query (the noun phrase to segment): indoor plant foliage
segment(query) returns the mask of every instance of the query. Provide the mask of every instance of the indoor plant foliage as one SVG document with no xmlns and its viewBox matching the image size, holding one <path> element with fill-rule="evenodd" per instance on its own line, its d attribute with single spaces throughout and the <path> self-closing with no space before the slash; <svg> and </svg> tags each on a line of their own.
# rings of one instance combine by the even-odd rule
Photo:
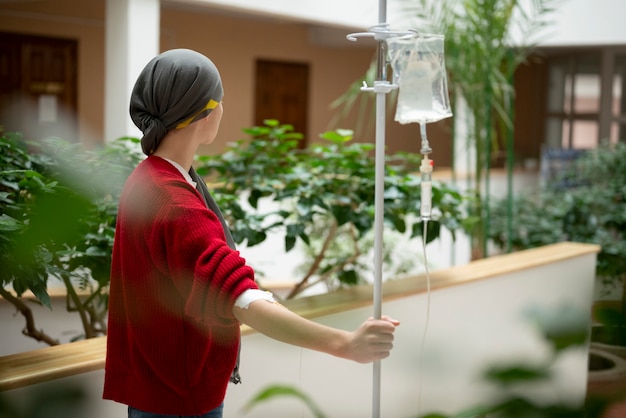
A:
<svg viewBox="0 0 626 418">
<path fill-rule="evenodd" d="M 0 136 L 0 199 L 2 203 L 0 211 L 0 262 L 2 266 L 0 295 L 14 305 L 26 319 L 23 334 L 52 345 L 60 343 L 57 339 L 36 328 L 32 312 L 22 296 L 27 290 L 32 292 L 39 303 L 51 308 L 48 290 L 49 280 L 58 280 L 66 290 L 66 307 L 68 311 L 75 311 L 80 317 L 84 333 L 74 338 L 89 338 L 106 333 L 107 290 L 118 197 L 124 180 L 139 160 L 139 154 L 132 152 L 127 144 L 130 139 L 116 141 L 96 150 L 82 150 L 78 144 L 72 144 L 62 140 L 50 138 L 38 143 L 27 143 L 17 134 L 7 134 Z"/>
<path fill-rule="evenodd" d="M 345 130 L 326 132 L 320 136 L 325 141 L 304 148 L 298 147 L 303 135 L 293 132 L 291 125 L 282 125 L 276 120 L 266 120 L 265 125 L 244 130 L 252 138 L 235 142 L 221 155 L 199 157 L 198 172 L 206 176 L 214 185 L 213 190 L 231 228 L 236 242 L 254 246 L 264 241 L 270 232 L 278 231 L 284 235 L 284 252 L 292 251 L 299 241 L 311 260 L 290 296 L 291 298 L 317 281 L 333 280 L 341 284 L 355 284 L 363 282 L 362 267 L 359 258 L 368 251 L 366 235 L 372 230 L 374 222 L 374 183 L 375 162 L 371 152 L 373 144 L 351 142 L 353 132 Z M 423 224 L 419 218 L 420 194 L 419 190 L 420 178 L 417 168 L 421 157 L 417 154 L 400 153 L 386 157 L 385 194 L 385 222 L 388 230 L 396 231 L 409 237 L 422 237 Z M 428 223 L 427 242 L 438 238 L 442 226 L 454 233 L 462 228 L 467 220 L 464 197 L 455 189 L 436 183 L 433 187 L 433 220 Z M 338 239 L 347 250 L 342 252 L 332 250 Z"/>
<path fill-rule="evenodd" d="M 507 203 L 502 201 L 493 205 L 494 221 L 490 237 L 494 243 L 504 249 L 508 239 L 516 250 L 540 246 L 562 241 L 570 241 L 597 244 L 602 247 L 597 257 L 596 276 L 604 281 L 606 286 L 620 286 L 622 302 L 620 308 L 598 312 L 598 318 L 617 331 L 609 337 L 616 343 L 626 346 L 626 303 L 626 288 L 624 284 L 626 271 L 626 144 L 618 143 L 612 146 L 604 146 L 583 154 L 570 169 L 562 174 L 567 179 L 559 178 L 553 184 L 546 184 L 544 189 L 535 194 L 525 193 L 516 197 L 513 207 L 513 227 L 510 235 L 506 222 Z"/>
</svg>

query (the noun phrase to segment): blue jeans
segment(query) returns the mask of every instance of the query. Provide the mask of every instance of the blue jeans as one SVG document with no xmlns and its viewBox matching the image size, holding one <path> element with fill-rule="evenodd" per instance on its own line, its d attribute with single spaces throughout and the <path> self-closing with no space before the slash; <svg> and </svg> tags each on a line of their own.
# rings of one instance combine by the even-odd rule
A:
<svg viewBox="0 0 626 418">
<path fill-rule="evenodd" d="M 223 403 L 221 405 L 210 411 L 204 414 L 200 415 L 187 416 L 179 415 L 168 415 L 160 414 L 145 412 L 129 406 L 128 409 L 128 418 L 222 418 L 223 410 Z"/>
</svg>

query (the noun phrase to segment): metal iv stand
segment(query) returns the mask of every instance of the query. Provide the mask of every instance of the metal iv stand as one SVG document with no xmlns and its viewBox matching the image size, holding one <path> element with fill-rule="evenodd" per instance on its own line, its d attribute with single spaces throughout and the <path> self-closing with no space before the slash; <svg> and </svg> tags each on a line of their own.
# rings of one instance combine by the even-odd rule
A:
<svg viewBox="0 0 626 418">
<path fill-rule="evenodd" d="M 379 21 L 378 25 L 371 27 L 368 32 L 348 34 L 347 39 L 356 42 L 358 38 L 365 37 L 374 38 L 377 42 L 377 74 L 373 86 L 367 86 L 365 80 L 360 91 L 374 92 L 376 97 L 375 160 L 375 208 L 374 231 L 375 235 L 374 254 L 373 317 L 380 320 L 382 314 L 382 266 L 384 219 L 384 187 L 385 165 L 386 95 L 399 86 L 391 83 L 387 80 L 387 49 L 386 40 L 391 37 L 407 35 L 415 32 L 394 32 L 390 31 L 386 22 L 386 0 L 379 0 Z M 380 394 L 381 364 L 380 360 L 373 363 L 372 418 L 380 418 Z"/>
</svg>

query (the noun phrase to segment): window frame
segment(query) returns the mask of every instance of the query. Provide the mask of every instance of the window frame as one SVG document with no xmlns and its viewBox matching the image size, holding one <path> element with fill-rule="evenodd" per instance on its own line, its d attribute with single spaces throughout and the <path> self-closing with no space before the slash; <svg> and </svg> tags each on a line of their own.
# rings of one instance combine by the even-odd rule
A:
<svg viewBox="0 0 626 418">
<path fill-rule="evenodd" d="M 621 65 L 626 66 L 626 46 L 615 46 L 613 47 L 606 47 L 566 49 L 546 51 L 548 85 L 550 85 L 553 66 L 566 64 L 566 71 L 562 81 L 572 83 L 569 87 L 572 93 L 570 98 L 569 111 L 566 111 L 564 105 L 559 111 L 550 109 L 550 105 L 555 99 L 550 95 L 557 91 L 563 93 L 563 100 L 565 97 L 566 85 L 557 89 L 547 88 L 546 93 L 546 106 L 544 124 L 544 143 L 548 146 L 554 148 L 581 149 L 574 144 L 574 123 L 592 121 L 597 124 L 597 136 L 594 147 L 611 143 L 611 129 L 617 122 L 618 126 L 618 132 L 615 140 L 626 142 L 626 81 L 626 77 L 622 77 L 621 98 L 620 115 L 613 115 L 613 105 L 615 98 L 613 94 L 616 66 L 619 58 Z M 598 60 L 600 87 L 599 108 L 597 112 L 577 112 L 575 106 L 576 96 L 575 85 L 576 75 L 585 73 L 578 71 L 578 65 L 585 60 L 590 58 Z M 559 130 L 560 140 L 550 140 L 551 125 L 556 119 L 561 121 L 562 126 Z M 564 142 L 564 132 L 568 134 Z M 626 70 L 621 73 L 626 75 Z"/>
</svg>

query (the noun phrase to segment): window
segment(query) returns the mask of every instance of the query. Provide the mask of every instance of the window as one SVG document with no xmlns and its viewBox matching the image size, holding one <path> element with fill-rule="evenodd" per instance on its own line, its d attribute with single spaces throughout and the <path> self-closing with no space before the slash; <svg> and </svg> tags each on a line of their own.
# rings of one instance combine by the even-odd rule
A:
<svg viewBox="0 0 626 418">
<path fill-rule="evenodd" d="M 551 149 L 590 149 L 605 143 L 614 143 L 626 140 L 626 51 L 617 49 L 606 48 L 592 53 L 573 53 L 553 57 L 548 64 L 548 89 L 545 145 Z"/>
<path fill-rule="evenodd" d="M 626 54 L 621 54 L 616 57 L 612 81 L 612 92 L 610 118 L 610 142 L 615 143 L 619 141 L 626 142 Z"/>
<path fill-rule="evenodd" d="M 586 56 L 573 56 L 552 60 L 549 65 L 548 74 L 548 98 L 546 132 L 546 142 L 549 148 L 576 149 L 595 148 L 599 142 L 602 82 L 601 75 L 601 56 L 598 54 Z"/>
<path fill-rule="evenodd" d="M 77 140 L 77 58 L 78 42 L 74 40 L 34 36 L 5 32 L 0 32 L 0 122 L 6 130 L 20 132 L 28 139 L 33 140 L 49 136 L 56 136 L 68 140 Z"/>
</svg>

